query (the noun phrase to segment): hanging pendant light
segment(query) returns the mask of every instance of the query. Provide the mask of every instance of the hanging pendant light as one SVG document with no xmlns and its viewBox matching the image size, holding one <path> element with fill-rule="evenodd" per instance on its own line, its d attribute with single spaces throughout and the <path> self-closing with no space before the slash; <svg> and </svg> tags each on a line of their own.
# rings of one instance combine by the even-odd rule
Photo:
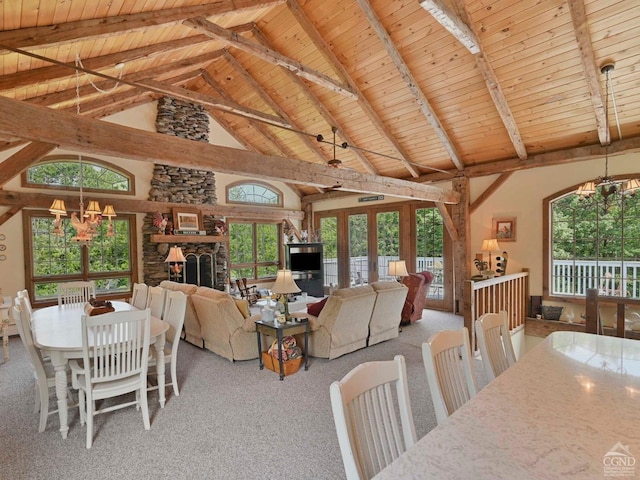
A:
<svg viewBox="0 0 640 480">
<path fill-rule="evenodd" d="M 611 63 L 601 66 L 601 73 L 605 75 L 606 94 L 605 97 L 605 124 L 606 129 L 605 158 L 605 171 L 603 176 L 599 176 L 594 180 L 586 182 L 578 188 L 576 192 L 580 200 L 589 200 L 598 192 L 602 199 L 603 207 L 603 212 L 607 213 L 616 194 L 620 194 L 622 198 L 627 195 L 634 195 L 640 188 L 640 181 L 637 179 L 630 179 L 626 181 L 619 181 L 608 175 L 608 148 L 611 142 L 610 137 L 608 105 L 610 91 L 615 115 L 619 139 L 622 139 L 620 124 L 618 117 L 617 108 L 611 80 L 611 74 L 616 66 Z"/>
<path fill-rule="evenodd" d="M 71 223 L 77 234 L 71 240 L 82 245 L 86 245 L 90 244 L 97 231 L 98 226 L 102 223 L 103 216 L 108 218 L 108 229 L 106 235 L 110 237 L 114 236 L 112 218 L 117 216 L 113 205 L 106 205 L 104 211 L 101 211 L 98 201 L 90 201 L 86 210 L 84 208 L 83 185 L 83 168 L 82 155 L 78 154 L 79 166 L 79 184 L 80 198 L 79 203 L 80 211 L 79 216 L 74 212 L 71 213 Z M 62 225 L 62 216 L 67 216 L 66 208 L 63 200 L 55 199 L 49 209 L 50 213 L 57 217 L 53 222 L 53 227 L 52 234 L 59 236 L 64 236 L 64 231 Z M 76 68 L 76 113 L 80 116 L 80 100 L 79 77 L 79 70 Z M 76 67 L 81 66 L 81 61 L 78 53 L 76 51 Z"/>
</svg>

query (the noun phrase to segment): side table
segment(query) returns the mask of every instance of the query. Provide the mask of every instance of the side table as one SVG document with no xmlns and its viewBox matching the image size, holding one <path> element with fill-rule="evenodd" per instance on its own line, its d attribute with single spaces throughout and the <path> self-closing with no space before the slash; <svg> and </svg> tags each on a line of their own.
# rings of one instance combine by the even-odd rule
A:
<svg viewBox="0 0 640 480">
<path fill-rule="evenodd" d="M 308 320 L 304 322 L 299 321 L 295 322 L 291 321 L 281 324 L 274 322 L 268 322 L 260 320 L 255 322 L 256 326 L 259 364 L 261 370 L 265 368 L 262 358 L 262 343 L 261 334 L 271 335 L 276 336 L 278 347 L 278 357 L 280 381 L 284 380 L 284 372 L 282 358 L 282 341 L 285 336 L 304 333 L 304 359 L 305 363 L 304 370 L 308 371 L 308 358 L 307 354 L 308 348 L 309 324 Z"/>
</svg>

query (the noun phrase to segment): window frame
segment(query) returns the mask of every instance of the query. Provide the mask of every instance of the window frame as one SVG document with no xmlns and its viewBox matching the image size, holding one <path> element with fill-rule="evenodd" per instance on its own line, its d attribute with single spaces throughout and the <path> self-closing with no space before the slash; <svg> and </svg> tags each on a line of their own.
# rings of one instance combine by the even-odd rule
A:
<svg viewBox="0 0 640 480">
<path fill-rule="evenodd" d="M 227 224 L 229 231 L 229 279 L 231 279 L 231 274 L 234 269 L 240 269 L 253 268 L 253 278 L 245 277 L 250 281 L 254 282 L 275 280 L 276 275 L 265 277 L 258 277 L 258 269 L 261 267 L 275 266 L 277 271 L 283 267 L 284 250 L 283 242 L 279 240 L 277 249 L 278 259 L 275 261 L 261 262 L 257 260 L 257 225 L 275 225 L 277 230 L 276 235 L 277 239 L 283 239 L 283 227 L 281 221 L 262 219 L 235 219 L 227 218 Z M 237 263 L 239 264 L 232 263 L 231 251 L 232 247 L 231 229 L 233 224 L 250 224 L 252 227 L 252 238 L 253 262 Z"/>
<path fill-rule="evenodd" d="M 281 190 L 266 182 L 255 180 L 248 181 L 246 180 L 240 180 L 226 185 L 225 190 L 225 200 L 227 204 L 249 205 L 259 207 L 284 208 L 284 195 Z M 278 203 L 268 203 L 233 200 L 229 198 L 230 190 L 235 187 L 243 186 L 245 185 L 257 185 L 271 191 L 277 195 L 278 199 Z"/>
</svg>

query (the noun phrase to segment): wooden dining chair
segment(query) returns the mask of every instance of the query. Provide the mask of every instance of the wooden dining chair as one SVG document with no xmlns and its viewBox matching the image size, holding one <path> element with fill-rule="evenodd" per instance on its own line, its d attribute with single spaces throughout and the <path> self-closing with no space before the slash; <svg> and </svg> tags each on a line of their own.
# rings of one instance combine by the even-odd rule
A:
<svg viewBox="0 0 640 480">
<path fill-rule="evenodd" d="M 179 391 L 177 377 L 177 358 L 178 348 L 184 322 L 187 303 L 187 297 L 183 292 L 177 291 L 170 291 L 167 296 L 166 309 L 164 319 L 169 325 L 169 329 L 166 335 L 169 345 L 166 344 L 164 354 L 165 364 L 170 364 L 171 380 L 171 385 L 176 396 L 179 396 Z M 156 358 L 152 355 L 149 359 L 149 370 L 155 370 L 157 376 L 156 363 Z M 157 384 L 148 388 L 148 390 L 158 389 Z"/>
<path fill-rule="evenodd" d="M 422 344 L 423 358 L 429 387 L 435 411 L 438 424 L 442 423 L 457 409 L 475 395 L 478 390 L 472 366 L 468 331 L 466 327 L 456 330 L 443 330 L 432 335 L 428 341 Z"/>
<path fill-rule="evenodd" d="M 162 319 L 163 317 L 165 307 L 167 290 L 162 287 L 158 286 L 148 286 L 148 292 L 146 304 L 145 308 L 149 308 L 152 316 Z"/>
<path fill-rule="evenodd" d="M 133 283 L 132 294 L 130 304 L 138 309 L 142 309 L 146 308 L 147 299 L 148 293 L 148 286 L 144 283 Z"/>
<path fill-rule="evenodd" d="M 144 430 L 150 430 L 150 424 L 147 397 L 147 380 L 150 334 L 150 309 L 140 310 L 122 311 L 93 316 L 82 315 L 82 347 L 83 351 L 82 364 L 73 359 L 70 364 L 75 374 L 74 383 L 78 389 L 81 425 L 87 424 L 86 449 L 91 448 L 93 439 L 93 417 L 100 413 L 104 413 L 134 405 L 142 411 Z M 135 391 L 135 400 L 123 403 L 113 404 L 101 409 L 96 409 L 96 401 L 108 398 L 117 397 Z"/>
<path fill-rule="evenodd" d="M 28 354 L 30 362 L 34 370 L 35 388 L 35 402 L 34 413 L 40 413 L 39 426 L 38 431 L 43 433 L 46 428 L 47 419 L 50 414 L 57 413 L 57 410 L 49 411 L 49 395 L 50 389 L 55 389 L 55 372 L 50 362 L 45 362 L 40 350 L 35 345 L 31 327 L 30 313 L 27 306 L 25 299 L 16 297 L 17 301 L 13 308 L 13 314 L 18 332 L 24 346 Z"/>
<path fill-rule="evenodd" d="M 507 323 L 508 319 L 506 310 L 498 313 L 486 313 L 475 321 L 476 337 L 481 354 L 484 368 L 488 381 L 491 381 L 506 370 L 516 362 L 515 354 L 511 340 L 511 337 Z"/>
<path fill-rule="evenodd" d="M 95 281 L 74 281 L 72 282 L 67 282 L 59 283 L 57 291 L 58 301 L 58 305 L 73 304 L 83 304 L 89 302 L 91 299 L 96 297 L 96 288 Z"/>
<path fill-rule="evenodd" d="M 347 480 L 359 480 L 370 479 L 417 442 L 409 396 L 405 360 L 402 355 L 396 355 L 392 361 L 377 361 L 360 364 L 339 381 L 334 381 L 329 388 L 333 415 Z"/>
</svg>

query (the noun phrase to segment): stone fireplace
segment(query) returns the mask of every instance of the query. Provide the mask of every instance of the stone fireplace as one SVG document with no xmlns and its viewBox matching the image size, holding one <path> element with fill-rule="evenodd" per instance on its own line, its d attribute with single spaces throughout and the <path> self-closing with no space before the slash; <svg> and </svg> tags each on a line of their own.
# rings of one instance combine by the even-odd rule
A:
<svg viewBox="0 0 640 480">
<path fill-rule="evenodd" d="M 201 242 L 184 242 L 180 235 L 173 235 L 170 242 L 153 242 L 151 236 L 159 233 L 158 228 L 153 225 L 154 214 L 147 214 L 142 227 L 143 237 L 143 268 L 144 282 L 154 286 L 169 278 L 168 266 L 165 262 L 170 246 L 176 245 L 182 248 L 187 261 L 179 281 L 197 284 L 223 290 L 227 282 L 227 269 L 228 247 L 226 242 L 211 243 L 205 240 Z M 181 203 L 196 209 L 199 205 L 215 205 L 217 201 L 214 172 L 192 169 L 155 164 L 148 199 L 158 203 L 158 212 L 173 222 L 172 211 L 163 211 L 162 202 Z M 158 100 L 158 112 L 156 122 L 157 132 L 178 136 L 192 140 L 208 142 L 209 120 L 205 110 L 202 106 L 167 97 Z M 202 215 L 204 229 L 209 234 L 213 233 L 215 224 L 222 219 L 211 215 Z"/>
</svg>

